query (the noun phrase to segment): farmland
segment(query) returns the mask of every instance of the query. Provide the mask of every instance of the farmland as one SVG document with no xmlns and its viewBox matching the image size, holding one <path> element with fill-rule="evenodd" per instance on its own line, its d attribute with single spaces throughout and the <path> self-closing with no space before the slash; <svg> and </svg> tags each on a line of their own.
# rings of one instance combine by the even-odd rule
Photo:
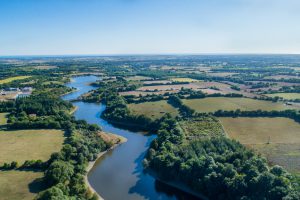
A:
<svg viewBox="0 0 300 200">
<path fill-rule="evenodd" d="M 280 97 L 284 99 L 291 100 L 296 99 L 300 99 L 300 93 L 275 93 L 271 94 L 266 94 L 266 96 L 273 97 Z"/>
<path fill-rule="evenodd" d="M 299 172 L 300 170 L 299 163 L 300 165 L 300 155 L 299 151 L 300 143 L 300 124 L 297 123 L 290 119 L 277 117 L 279 118 L 249 118 L 243 117 L 241 118 L 220 118 L 220 120 L 223 125 L 226 132 L 230 138 L 233 138 L 239 141 L 243 144 L 254 149 L 265 156 L 271 164 L 277 164 L 283 166 L 289 170 L 293 172 Z"/>
<path fill-rule="evenodd" d="M 268 101 L 258 100 L 247 98 L 238 98 L 216 97 L 208 97 L 210 98 L 197 99 L 193 99 L 183 100 L 184 104 L 197 111 L 198 112 L 214 112 L 218 110 L 237 110 L 237 109 L 249 111 L 252 110 L 257 110 L 259 109 L 268 111 L 275 110 L 282 110 L 291 109 L 295 108 L 291 106 L 287 106 L 282 103 L 275 103 Z"/>
<path fill-rule="evenodd" d="M 222 136 L 224 133 L 223 129 L 221 125 L 217 119 L 213 118 L 207 118 L 203 117 L 203 118 L 190 119 L 188 120 L 182 121 L 181 120 L 179 124 L 183 131 L 184 131 L 186 139 L 189 140 L 199 139 L 215 137 Z"/>
<path fill-rule="evenodd" d="M 57 130 L 45 130 L 42 129 L 38 130 L 26 130 L 4 131 L 0 131 L 0 165 L 6 162 L 9 163 L 16 160 L 19 164 L 23 164 L 24 160 L 36 160 L 40 159 L 44 161 L 48 160 L 53 152 L 59 152 L 61 148 L 64 141 L 64 135 L 63 131 Z"/>
<path fill-rule="evenodd" d="M 161 117 L 165 114 L 168 113 L 174 116 L 178 115 L 178 111 L 173 107 L 165 101 L 158 101 L 156 102 L 148 102 L 137 104 L 128 104 L 128 106 L 131 112 L 136 115 L 142 115 L 142 114 L 153 119 L 156 119 Z"/>
<path fill-rule="evenodd" d="M 43 173 L 41 172 L 21 171 L 14 170 L 10 171 L 0 171 L 0 192 L 1 200 L 29 200 L 33 199 L 36 194 L 42 189 L 42 184 L 38 181 L 43 177 Z"/>
<path fill-rule="evenodd" d="M 199 82 L 199 80 L 188 78 L 172 78 L 171 81 L 176 82 Z"/>
<path fill-rule="evenodd" d="M 1 80 L 0 79 L 0 84 L 3 84 L 12 82 L 12 81 L 25 79 L 30 77 L 32 76 L 15 76 L 17 77 L 12 77 Z"/>
<path fill-rule="evenodd" d="M 7 121 L 6 115 L 9 113 L 0 113 L 0 126 L 3 125 L 4 125 L 8 122 Z"/>
</svg>

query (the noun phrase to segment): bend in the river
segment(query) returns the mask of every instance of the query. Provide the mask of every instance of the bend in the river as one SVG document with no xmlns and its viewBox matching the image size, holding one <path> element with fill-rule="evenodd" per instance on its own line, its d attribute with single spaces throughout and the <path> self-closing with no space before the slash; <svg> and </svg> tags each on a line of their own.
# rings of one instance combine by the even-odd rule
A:
<svg viewBox="0 0 300 200">
<path fill-rule="evenodd" d="M 93 168 L 88 175 L 88 179 L 92 187 L 106 200 L 136 200 L 140 199 L 161 200 L 171 200 L 175 199 L 186 200 L 192 200 L 196 198 L 186 193 L 157 181 L 151 176 L 143 171 L 142 161 L 147 150 L 151 142 L 155 137 L 154 135 L 150 136 L 142 133 L 125 130 L 115 127 L 99 117 L 105 109 L 105 105 L 93 103 L 75 102 L 74 105 L 78 107 L 74 115 L 78 119 L 82 119 L 92 124 L 97 124 L 101 127 L 103 131 L 123 136 L 128 139 L 128 141 L 120 145 L 113 150 L 108 152 L 102 157 L 98 159 Z M 89 85 L 89 83 L 96 81 L 98 77 L 92 76 L 83 76 L 73 78 L 72 82 L 68 83 L 67 86 L 76 88 L 78 90 L 62 97 L 65 100 L 70 100 L 75 99 L 81 95 L 95 88 Z"/>
</svg>

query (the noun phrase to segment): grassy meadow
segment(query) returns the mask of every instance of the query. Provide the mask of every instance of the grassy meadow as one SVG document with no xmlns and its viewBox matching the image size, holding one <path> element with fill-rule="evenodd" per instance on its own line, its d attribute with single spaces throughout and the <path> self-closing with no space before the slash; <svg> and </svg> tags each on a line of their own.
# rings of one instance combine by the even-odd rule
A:
<svg viewBox="0 0 300 200">
<path fill-rule="evenodd" d="M 174 107 L 167 103 L 167 101 L 163 100 L 162 101 L 152 102 L 148 102 L 137 104 L 128 104 L 128 107 L 133 114 L 138 115 L 142 115 L 142 114 L 148 117 L 153 119 L 157 119 L 163 116 L 164 114 L 168 113 L 175 117 L 176 116 L 178 115 L 178 111 Z"/>
<path fill-rule="evenodd" d="M 275 93 L 271 94 L 266 94 L 266 96 L 271 97 L 280 97 L 284 99 L 291 100 L 296 99 L 300 99 L 300 93 Z"/>
<path fill-rule="evenodd" d="M 0 79 L 0 84 L 3 84 L 11 82 L 16 80 L 20 80 L 25 79 L 30 77 L 32 76 L 15 76 L 17 77 L 12 77 L 1 80 Z"/>
<path fill-rule="evenodd" d="M 183 100 L 183 103 L 198 112 L 214 112 L 218 110 L 237 110 L 237 109 L 249 111 L 253 110 L 257 110 L 259 109 L 268 111 L 275 110 L 279 110 L 294 109 L 294 107 L 292 106 L 287 106 L 282 103 L 274 103 L 270 101 L 258 100 L 247 98 L 240 98 L 220 97 L 207 97 L 209 98 L 197 99 L 187 99 Z"/>
<path fill-rule="evenodd" d="M 200 81 L 195 79 L 189 78 L 172 78 L 171 81 L 176 82 L 198 82 Z"/>
<path fill-rule="evenodd" d="M 221 117 L 220 120 L 223 125 L 226 132 L 230 138 L 233 138 L 239 141 L 243 144 L 255 150 L 265 156 L 272 165 L 277 164 L 282 166 L 292 172 L 300 172 L 300 154 L 299 150 L 300 146 L 300 124 L 290 119 L 278 117 L 279 118 L 264 118 L 260 117 L 254 118 L 249 118 L 245 117 L 235 118 Z"/>
<path fill-rule="evenodd" d="M 20 164 L 27 160 L 35 160 L 40 159 L 44 161 L 48 160 L 53 152 L 59 152 L 62 147 L 64 140 L 64 132 L 60 130 L 47 130 L 42 129 L 38 130 L 24 130 L 4 131 L 0 131 L 0 165 L 6 162 L 11 163 L 9 162 L 16 161 Z"/>
<path fill-rule="evenodd" d="M 42 190 L 42 185 L 39 181 L 43 176 L 42 172 L 21 171 L 15 170 L 10 170 L 8 171 L 0 171 L 0 194 L 1 200 L 32 200 L 38 192 Z"/>
<path fill-rule="evenodd" d="M 9 113 L 0 113 L 0 126 L 3 125 L 4 125 L 8 122 L 7 121 L 6 115 Z"/>
</svg>

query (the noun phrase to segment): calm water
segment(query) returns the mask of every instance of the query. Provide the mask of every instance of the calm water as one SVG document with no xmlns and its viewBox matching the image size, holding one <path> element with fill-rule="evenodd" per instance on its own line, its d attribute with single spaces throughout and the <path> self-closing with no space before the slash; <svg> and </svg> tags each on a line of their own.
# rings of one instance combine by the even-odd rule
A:
<svg viewBox="0 0 300 200">
<path fill-rule="evenodd" d="M 198 199 L 185 193 L 157 181 L 149 175 L 143 172 L 142 160 L 148 147 L 155 136 L 150 136 L 117 128 L 108 123 L 99 117 L 105 108 L 102 104 L 78 102 L 73 104 L 78 107 L 77 111 L 74 114 L 76 118 L 86 120 L 88 123 L 100 125 L 104 131 L 120 135 L 128 139 L 126 143 L 120 145 L 108 153 L 97 161 L 94 167 L 90 172 L 88 176 L 89 181 L 94 189 L 106 200 L 123 200 L 130 199 L 135 200 L 139 199 L 162 200 L 189 200 Z M 77 88 L 77 91 L 71 94 L 64 96 L 63 99 L 68 100 L 76 98 L 82 94 L 95 89 L 87 84 L 98 79 L 94 76 L 85 76 L 83 77 L 77 77 L 70 83 L 66 86 Z"/>
</svg>

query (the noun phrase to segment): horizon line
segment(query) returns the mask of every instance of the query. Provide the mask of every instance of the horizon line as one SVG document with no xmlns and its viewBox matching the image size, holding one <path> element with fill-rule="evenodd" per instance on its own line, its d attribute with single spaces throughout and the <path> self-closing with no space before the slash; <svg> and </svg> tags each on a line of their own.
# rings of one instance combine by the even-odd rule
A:
<svg viewBox="0 0 300 200">
<path fill-rule="evenodd" d="M 227 55 L 233 55 L 231 56 L 238 55 L 283 55 L 281 56 L 288 55 L 300 55 L 300 53 L 127 53 L 129 54 L 126 53 L 122 54 L 27 54 L 23 55 L 19 54 L 13 55 L 0 55 L 0 58 L 13 57 L 77 57 L 81 56 L 86 57 L 94 57 L 98 56 L 103 57 L 108 57 L 121 56 L 119 57 L 126 56 L 201 56 L 220 55 L 218 56 Z"/>
</svg>

